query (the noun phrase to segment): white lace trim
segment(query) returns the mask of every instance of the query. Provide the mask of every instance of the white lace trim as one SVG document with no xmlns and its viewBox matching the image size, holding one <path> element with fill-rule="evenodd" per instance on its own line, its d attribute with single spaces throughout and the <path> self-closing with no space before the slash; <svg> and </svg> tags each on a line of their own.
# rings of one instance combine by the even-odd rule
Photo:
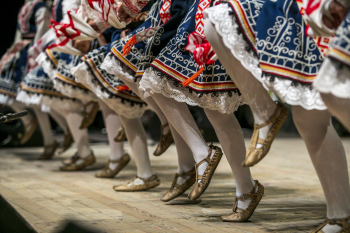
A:
<svg viewBox="0 0 350 233">
<path fill-rule="evenodd" d="M 174 83 L 166 78 L 162 78 L 156 73 L 161 73 L 151 67 L 145 70 L 145 72 L 139 84 L 140 91 L 145 93 L 141 93 L 145 98 L 149 95 L 153 93 L 160 93 L 169 98 L 172 98 L 179 102 L 184 102 L 190 105 L 195 106 L 200 106 L 200 107 L 218 111 L 224 114 L 230 114 L 237 110 L 238 107 L 246 103 L 243 97 L 236 93 L 232 92 L 231 98 L 227 92 L 218 93 L 218 96 L 213 97 L 211 94 L 203 94 L 201 97 L 195 92 L 190 93 L 188 89 L 184 87 L 180 86 L 175 86 Z"/>
<path fill-rule="evenodd" d="M 8 106 L 12 104 L 15 100 L 15 98 L 13 97 L 11 97 L 5 94 L 1 94 L 0 92 L 0 104 L 6 105 Z"/>
<path fill-rule="evenodd" d="M 22 90 L 18 93 L 16 100 L 16 101 L 21 102 L 27 105 L 42 105 L 50 107 L 52 106 L 56 109 L 64 110 L 68 110 L 73 109 L 79 111 L 83 111 L 83 104 L 78 100 L 72 101 L 74 100 L 66 99 L 62 99 L 58 97 L 42 95 L 43 94 L 32 94 Z"/>
<path fill-rule="evenodd" d="M 341 69 L 337 69 L 332 61 L 328 58 L 326 58 L 323 63 L 316 79 L 314 80 L 313 85 L 315 89 L 323 93 L 329 93 L 337 97 L 342 98 L 350 98 L 350 70 L 345 64 Z"/>
<path fill-rule="evenodd" d="M 54 84 L 54 88 L 58 91 L 62 93 L 64 95 L 70 98 L 75 98 L 83 102 L 83 103 L 91 101 L 97 101 L 98 97 L 97 99 L 96 95 L 89 91 L 82 90 L 81 88 L 77 87 L 78 88 L 73 88 L 73 86 L 69 84 L 64 84 L 56 79 L 53 80 Z"/>
<path fill-rule="evenodd" d="M 255 56 L 253 51 L 248 52 L 246 49 L 247 44 L 243 36 L 238 34 L 239 24 L 236 22 L 236 18 L 234 16 L 230 16 L 229 13 L 232 9 L 226 4 L 220 4 L 216 6 L 209 8 L 204 11 L 204 16 L 210 20 L 215 26 L 216 30 L 222 38 L 225 45 L 231 52 L 241 63 L 244 67 L 254 75 L 257 79 L 261 78 L 262 72 L 259 66 L 259 60 Z"/>
<path fill-rule="evenodd" d="M 134 76 L 132 75 L 132 71 L 128 68 L 122 65 L 120 61 L 114 57 L 115 56 L 110 53 L 108 53 L 103 62 L 101 66 L 101 69 L 103 69 L 107 71 L 107 72 L 120 78 L 121 79 L 125 78 L 129 80 L 134 81 Z"/>
<path fill-rule="evenodd" d="M 55 77 L 57 70 L 57 69 L 53 67 L 53 66 L 47 57 L 46 53 L 44 52 L 43 52 L 36 58 L 36 62 L 43 68 L 44 72 L 48 75 L 50 79 L 53 79 Z"/>
<path fill-rule="evenodd" d="M 325 110 L 326 107 L 321 98 L 320 93 L 315 90 L 310 90 L 309 87 L 301 85 L 295 86 L 291 86 L 292 80 L 276 78 L 273 82 L 270 82 L 268 78 L 262 75 L 262 71 L 259 67 L 259 62 L 252 51 L 248 52 L 246 49 L 247 44 L 242 35 L 239 35 L 237 30 L 239 27 L 235 17 L 229 15 L 231 8 L 226 4 L 220 4 L 205 10 L 205 17 L 210 19 L 209 20 L 214 24 L 217 31 L 222 38 L 225 45 L 231 52 L 241 63 L 249 71 L 261 82 L 266 89 L 272 91 L 285 102 L 291 105 L 299 105 L 308 110 L 314 109 Z"/>
<path fill-rule="evenodd" d="M 282 101 L 287 103 L 291 105 L 298 105 L 308 110 L 314 110 L 312 109 L 322 110 L 326 110 L 327 108 L 324 103 L 321 97 L 319 92 L 314 89 L 311 90 L 308 86 L 300 85 L 296 86 L 292 86 L 292 80 L 283 79 L 276 77 L 274 81 L 272 82 L 269 81 L 269 77 L 264 76 L 258 80 L 262 82 L 262 83 L 265 88 L 275 93 Z"/>
<path fill-rule="evenodd" d="M 109 94 L 105 92 L 101 91 L 101 87 L 96 83 L 93 83 L 90 81 L 96 78 L 87 70 L 88 66 L 84 63 L 80 63 L 79 65 L 71 69 L 71 74 L 76 77 L 76 82 L 83 84 L 85 86 L 104 102 L 113 110 L 119 115 L 125 116 L 125 117 L 130 119 L 139 118 L 142 116 L 147 107 L 146 105 L 141 106 L 136 104 L 132 105 L 130 102 L 126 101 L 122 102 L 122 98 L 108 98 Z"/>
</svg>

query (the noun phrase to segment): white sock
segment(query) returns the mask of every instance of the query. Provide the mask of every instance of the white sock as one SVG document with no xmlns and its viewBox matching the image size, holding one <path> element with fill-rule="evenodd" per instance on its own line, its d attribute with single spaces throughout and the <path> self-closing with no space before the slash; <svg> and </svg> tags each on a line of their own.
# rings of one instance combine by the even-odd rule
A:
<svg viewBox="0 0 350 233">
<path fill-rule="evenodd" d="M 14 101 L 10 107 L 16 112 L 21 112 L 26 110 L 26 106 L 22 103 L 21 103 Z M 27 126 L 30 125 L 34 117 L 29 111 L 29 114 L 26 116 L 21 118 L 22 123 Z"/>
<path fill-rule="evenodd" d="M 52 109 L 50 109 L 50 115 L 54 120 L 60 127 L 63 131 L 66 136 L 69 132 L 68 124 L 67 123 L 64 117 L 59 114 L 59 113 Z"/>
<path fill-rule="evenodd" d="M 99 100 L 99 105 L 101 109 L 104 120 L 108 138 L 109 143 L 110 151 L 109 159 L 113 161 L 114 160 L 119 160 L 124 154 L 123 142 L 115 142 L 114 139 L 117 134 L 117 132 L 121 125 L 121 122 L 118 115 L 103 102 Z M 109 167 L 112 171 L 113 170 L 120 164 L 118 163 L 109 163 Z"/>
<path fill-rule="evenodd" d="M 147 178 L 152 177 L 153 173 L 150 162 L 147 145 L 147 140 L 145 131 L 143 126 L 139 118 L 133 119 L 129 119 L 123 116 L 119 116 L 120 119 L 123 125 L 134 157 L 137 169 L 137 175 L 142 178 Z"/>
<path fill-rule="evenodd" d="M 55 141 L 55 140 L 52 134 L 52 130 L 50 120 L 48 114 L 41 111 L 40 107 L 34 106 L 36 107 L 32 107 L 32 108 L 35 113 L 43 138 L 43 142 L 44 146 L 48 146 L 52 145 Z"/>
<path fill-rule="evenodd" d="M 346 159 L 344 148 L 339 137 L 331 123 L 331 114 L 327 111 L 311 110 L 307 110 L 299 106 L 292 106 L 293 120 L 300 134 L 304 140 L 322 186 L 326 198 L 327 206 L 327 217 L 330 219 L 341 219 L 350 216 L 350 190 L 348 169 Z M 326 229 L 337 228 L 335 225 L 329 225 Z"/>
<path fill-rule="evenodd" d="M 80 157 L 84 158 L 90 155 L 91 151 L 89 143 L 88 133 L 87 129 L 83 129 L 83 130 L 79 129 L 80 126 L 83 118 L 82 112 L 78 112 L 73 110 L 64 112 L 65 117 L 71 133 L 78 150 L 78 153 Z"/>
<path fill-rule="evenodd" d="M 246 151 L 245 146 L 243 132 L 234 114 L 223 114 L 217 111 L 206 109 L 204 109 L 205 113 L 215 130 L 217 136 L 233 173 L 235 179 L 236 189 L 237 196 L 248 193 L 252 190 L 254 186 L 254 182 L 250 172 L 250 169 L 241 165 L 245 158 Z M 245 201 L 249 206 L 250 201 Z M 241 201 L 239 201 L 239 209 L 241 204 Z"/>
<path fill-rule="evenodd" d="M 209 42 L 212 46 L 219 58 L 222 64 L 231 78 L 235 83 L 248 103 L 253 113 L 254 119 L 256 124 L 261 124 L 265 122 L 270 119 L 276 109 L 276 105 L 271 98 L 266 90 L 258 80 L 254 77 L 250 71 L 244 68 L 240 61 L 235 58 L 232 53 L 228 50 L 223 41 L 221 36 L 217 32 L 214 26 L 209 19 L 205 19 L 204 28 L 205 34 Z M 259 138 L 265 139 L 270 128 L 271 128 L 271 124 L 259 129 Z M 261 148 L 263 146 L 261 144 L 257 144 L 257 148 Z"/>
</svg>

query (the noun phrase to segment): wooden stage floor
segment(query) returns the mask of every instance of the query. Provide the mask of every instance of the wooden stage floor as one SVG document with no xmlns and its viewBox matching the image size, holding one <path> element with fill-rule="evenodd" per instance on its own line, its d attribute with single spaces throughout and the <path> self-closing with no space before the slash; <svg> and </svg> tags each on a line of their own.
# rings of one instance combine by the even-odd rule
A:
<svg viewBox="0 0 350 233">
<path fill-rule="evenodd" d="M 42 149 L 38 148 L 0 149 L 0 193 L 25 219 L 37 232 L 56 232 L 64 226 L 67 221 L 72 220 L 82 225 L 105 232 L 216 232 L 306 232 L 311 230 L 321 223 L 325 217 L 326 206 L 320 185 L 302 140 L 298 138 L 281 138 L 276 140 L 268 156 L 257 166 L 252 168 L 253 177 L 259 180 L 265 187 L 265 195 L 250 221 L 242 223 L 224 223 L 219 220 L 220 215 L 230 213 L 235 195 L 235 186 L 230 168 L 225 158 L 221 162 L 206 193 L 202 196 L 200 201 L 190 202 L 185 195 L 170 203 L 163 203 L 159 199 L 171 185 L 177 164 L 176 153 L 173 144 L 166 154 L 160 157 L 151 157 L 152 164 L 156 173 L 160 176 L 162 182 L 160 186 L 150 191 L 130 193 L 118 193 L 111 189 L 113 185 L 122 184 L 136 176 L 134 160 L 115 179 L 98 179 L 93 176 L 98 170 L 104 167 L 108 157 L 109 147 L 104 144 L 92 144 L 93 149 L 97 158 L 97 163 L 84 171 L 67 173 L 59 171 L 60 160 L 69 157 L 74 153 L 74 149 L 70 149 L 65 154 L 50 161 L 35 161 Z M 350 160 L 350 139 L 343 139 L 348 156 L 348 165 Z M 148 151 L 153 152 L 155 147 L 150 146 Z M 130 152 L 129 145 L 125 143 L 126 149 Z"/>
</svg>

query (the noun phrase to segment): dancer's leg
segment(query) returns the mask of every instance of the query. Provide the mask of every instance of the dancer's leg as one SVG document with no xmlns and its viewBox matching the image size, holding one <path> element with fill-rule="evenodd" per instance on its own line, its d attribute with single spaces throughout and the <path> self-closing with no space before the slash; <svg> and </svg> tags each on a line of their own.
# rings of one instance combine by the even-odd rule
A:
<svg viewBox="0 0 350 233">
<path fill-rule="evenodd" d="M 172 125 L 170 125 L 170 129 L 172 133 L 174 139 L 177 152 L 178 156 L 178 169 L 177 173 L 180 174 L 188 172 L 192 169 L 193 169 L 195 163 L 191 150 L 183 139 L 177 132 Z M 181 185 L 182 184 L 189 178 L 191 178 L 188 176 L 184 177 L 180 176 L 177 180 L 177 184 Z"/>
<path fill-rule="evenodd" d="M 166 98 L 164 95 L 156 93 L 157 94 L 152 94 L 152 97 L 156 102 L 171 124 L 181 136 L 185 141 L 191 150 L 196 161 L 198 163 L 207 157 L 209 149 L 196 124 L 186 104 L 185 103 L 181 103 L 171 98 Z M 198 167 L 198 174 L 201 175 L 203 174 L 208 164 L 209 163 L 205 162 Z M 212 155 L 216 152 L 212 151 Z"/>
<path fill-rule="evenodd" d="M 244 68 L 240 61 L 235 57 L 231 53 L 224 44 L 222 37 L 218 34 L 214 26 L 209 19 L 205 19 L 205 35 L 215 51 L 224 67 L 231 78 L 235 83 L 248 103 L 251 109 L 254 116 L 254 120 L 256 124 L 261 124 L 267 121 L 274 113 L 276 108 L 276 104 L 272 100 L 268 93 L 259 81 L 253 76 L 251 72 Z M 271 126 L 271 124 L 259 129 L 259 138 L 265 138 Z M 259 144 L 258 147 L 262 147 Z"/>
<path fill-rule="evenodd" d="M 250 173 L 250 169 L 242 166 L 242 162 L 244 161 L 246 152 L 245 147 L 244 139 L 242 130 L 234 114 L 222 114 L 217 111 L 206 109 L 204 109 L 207 116 L 211 123 L 214 128 L 224 152 L 231 167 L 232 171 L 234 175 L 236 186 L 236 195 L 238 196 L 249 193 L 254 187 L 254 182 Z M 250 200 L 243 201 L 239 201 L 239 208 L 245 209 L 248 207 Z"/>
<path fill-rule="evenodd" d="M 162 125 L 164 125 L 169 122 L 168 121 L 166 117 L 157 104 L 151 97 L 150 97 L 143 99 L 157 115 L 160 120 Z M 126 79 L 126 80 L 123 79 L 124 82 L 126 82 L 127 86 L 134 92 L 139 96 L 140 96 L 138 88 L 136 83 Z M 169 127 L 165 127 L 162 133 L 165 134 L 166 134 L 170 131 Z"/>
<path fill-rule="evenodd" d="M 344 149 L 340 139 L 331 123 L 331 116 L 328 111 L 306 110 L 299 106 L 293 106 L 292 109 L 293 115 L 293 119 L 300 134 L 304 140 L 322 186 L 326 198 L 327 206 L 327 217 L 330 219 L 339 219 L 348 217 L 350 214 L 350 196 L 349 177 L 346 158 Z M 341 227 L 335 225 L 327 225 L 324 229 L 325 232 L 336 232 L 336 229 Z"/>
<path fill-rule="evenodd" d="M 60 127 L 63 131 L 65 135 L 69 134 L 69 130 L 68 125 L 64 117 L 59 114 L 59 113 L 52 109 L 50 109 L 50 115 L 54 120 Z"/>
<path fill-rule="evenodd" d="M 52 129 L 49 117 L 47 113 L 42 112 L 39 106 L 33 106 L 32 108 L 35 113 L 36 117 L 38 121 L 43 138 L 43 142 L 44 146 L 49 146 L 55 143 L 55 140 L 52 134 Z"/>
<path fill-rule="evenodd" d="M 350 99 L 339 98 L 331 94 L 329 94 L 321 93 L 322 98 L 326 105 L 330 113 L 333 115 L 350 131 L 350 110 L 349 112 L 350 106 Z"/>
<path fill-rule="evenodd" d="M 77 147 L 79 156 L 82 158 L 85 158 L 90 155 L 91 151 L 89 143 L 88 134 L 88 133 L 87 129 L 80 130 L 79 128 L 82 121 L 83 117 L 82 113 L 79 111 L 70 110 L 72 111 L 66 111 L 62 112 L 65 116 L 70 130 Z M 58 111 L 57 109 L 54 110 Z"/>
<path fill-rule="evenodd" d="M 131 149 L 133 153 L 137 168 L 137 175 L 140 177 L 145 179 L 151 177 L 153 173 L 150 162 L 149 157 L 147 145 L 147 140 L 145 131 L 143 126 L 139 118 L 129 119 L 123 116 L 119 116 L 120 119 L 124 127 Z M 135 181 L 135 184 L 141 184 L 144 182 L 138 178 L 138 181 Z"/>
<path fill-rule="evenodd" d="M 106 130 L 107 128 L 107 134 L 109 143 L 110 151 L 109 159 L 113 161 L 118 160 L 123 156 L 124 152 L 123 143 L 121 142 L 116 142 L 115 143 L 114 138 L 117 133 L 117 132 L 121 125 L 121 122 L 118 115 L 111 109 L 102 101 L 98 101 L 104 119 Z M 109 167 L 112 171 L 113 170 L 118 166 L 118 163 L 109 163 Z"/>
<path fill-rule="evenodd" d="M 22 103 L 15 101 L 11 104 L 10 108 L 11 107 L 15 112 L 21 112 L 26 110 L 26 106 Z M 21 118 L 22 121 L 24 125 L 30 125 L 34 117 L 33 115 L 29 113 L 27 116 Z"/>
</svg>

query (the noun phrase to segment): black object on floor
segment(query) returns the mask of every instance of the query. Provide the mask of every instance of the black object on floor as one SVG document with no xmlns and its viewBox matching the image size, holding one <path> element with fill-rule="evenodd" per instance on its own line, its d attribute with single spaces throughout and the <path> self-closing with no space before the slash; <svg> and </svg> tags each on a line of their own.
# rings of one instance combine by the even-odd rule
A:
<svg viewBox="0 0 350 233">
<path fill-rule="evenodd" d="M 9 233 L 32 233 L 36 232 L 16 211 L 0 194 L 0 232 Z"/>
</svg>

